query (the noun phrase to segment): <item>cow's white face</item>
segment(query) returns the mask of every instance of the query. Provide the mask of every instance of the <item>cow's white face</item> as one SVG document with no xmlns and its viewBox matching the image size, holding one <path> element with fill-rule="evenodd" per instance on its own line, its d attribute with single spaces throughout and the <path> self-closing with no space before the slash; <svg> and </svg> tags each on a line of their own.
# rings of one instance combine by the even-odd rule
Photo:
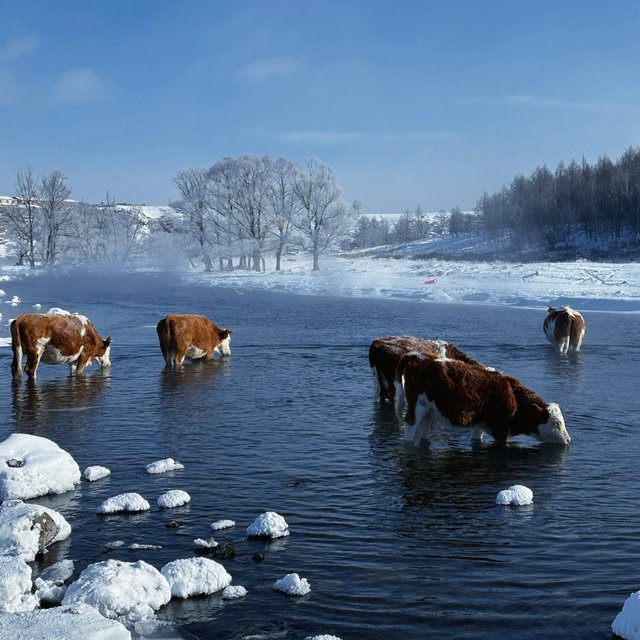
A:
<svg viewBox="0 0 640 640">
<path fill-rule="evenodd" d="M 230 350 L 230 341 L 231 337 L 229 334 L 225 339 L 220 342 L 219 346 L 220 352 L 222 356 L 230 356 L 231 351 Z"/>
<path fill-rule="evenodd" d="M 110 346 L 107 346 L 103 355 L 101 356 L 97 356 L 95 359 L 101 367 L 111 367 L 110 356 Z"/>
<path fill-rule="evenodd" d="M 567 445 L 571 442 L 571 438 L 565 426 L 564 420 L 559 406 L 555 403 L 551 403 L 547 407 L 549 415 L 547 422 L 540 424 L 538 428 L 539 437 L 542 442 L 557 444 Z"/>
</svg>

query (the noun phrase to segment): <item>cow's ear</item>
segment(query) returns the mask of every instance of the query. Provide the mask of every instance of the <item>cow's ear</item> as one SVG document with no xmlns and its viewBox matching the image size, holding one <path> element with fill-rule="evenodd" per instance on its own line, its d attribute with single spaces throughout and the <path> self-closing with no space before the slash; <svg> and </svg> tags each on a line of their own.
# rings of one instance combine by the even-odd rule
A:
<svg viewBox="0 0 640 640">
<path fill-rule="evenodd" d="M 548 307 L 548 312 L 552 312 L 554 309 L 553 307 L 549 306 Z"/>
<path fill-rule="evenodd" d="M 103 342 L 103 346 L 106 348 L 111 344 L 112 340 L 111 336 L 108 336 Z"/>
</svg>

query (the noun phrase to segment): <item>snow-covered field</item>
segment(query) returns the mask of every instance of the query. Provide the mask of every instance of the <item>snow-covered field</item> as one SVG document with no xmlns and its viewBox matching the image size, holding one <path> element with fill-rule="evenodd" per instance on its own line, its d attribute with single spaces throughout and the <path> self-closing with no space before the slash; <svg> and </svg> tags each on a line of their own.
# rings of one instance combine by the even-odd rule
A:
<svg viewBox="0 0 640 640">
<path fill-rule="evenodd" d="M 327 256 L 321 258 L 319 271 L 313 273 L 308 255 L 284 258 L 281 273 L 270 270 L 263 273 L 243 272 L 205 274 L 195 270 L 185 275 L 189 282 L 249 289 L 253 288 L 298 294 L 348 296 L 371 298 L 388 298 L 427 302 L 503 305 L 535 308 L 568 304 L 579 310 L 596 311 L 640 311 L 640 263 L 607 263 L 584 261 L 565 263 L 519 263 L 448 261 L 437 259 L 417 260 Z"/>
</svg>

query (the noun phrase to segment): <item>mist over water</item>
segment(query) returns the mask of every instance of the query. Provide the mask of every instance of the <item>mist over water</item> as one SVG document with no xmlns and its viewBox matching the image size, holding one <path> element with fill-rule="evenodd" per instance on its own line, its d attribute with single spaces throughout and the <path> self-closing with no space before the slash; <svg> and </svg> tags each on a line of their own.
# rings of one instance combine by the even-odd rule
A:
<svg viewBox="0 0 640 640">
<path fill-rule="evenodd" d="M 173 559 L 192 556 L 194 537 L 235 543 L 236 557 L 219 561 L 250 594 L 242 600 L 227 602 L 216 596 L 171 601 L 157 616 L 176 621 L 185 637 L 235 639 L 251 634 L 296 640 L 321 632 L 348 639 L 422 639 L 433 633 L 445 638 L 609 638 L 611 623 L 629 593 L 640 588 L 637 498 L 640 488 L 637 459 L 640 406 L 636 384 L 640 334 L 636 315 L 610 314 L 586 315 L 587 332 L 582 353 L 560 359 L 541 332 L 544 313 L 531 310 L 257 293 L 186 285 L 175 275 L 76 274 L 27 278 L 14 284 L 23 304 L 12 313 L 27 312 L 35 302 L 86 314 L 103 337 L 113 336 L 110 370 L 92 365 L 82 378 L 71 378 L 65 366 L 39 366 L 37 385 L 10 383 L 10 349 L 0 349 L 1 438 L 18 431 L 47 437 L 72 454 L 82 469 L 96 463 L 112 469 L 111 477 L 94 483 L 83 482 L 74 492 L 34 500 L 61 512 L 73 526 L 70 540 L 53 546 L 33 573 L 65 557 L 75 561 L 75 578 L 87 564 L 111 558 L 146 561 L 158 568 Z M 517 377 L 548 401 L 559 402 L 573 443 L 567 448 L 542 445 L 524 437 L 503 448 L 489 444 L 473 448 L 465 430 L 437 430 L 430 449 L 405 446 L 391 409 L 374 402 L 366 349 L 373 338 L 392 333 L 446 339 L 481 361 Z M 201 313 L 233 331 L 230 359 L 191 363 L 177 371 L 165 370 L 154 326 L 168 312 Z M 270 543 L 247 540 L 244 529 L 265 510 L 277 511 L 288 521 L 292 536 Z M 145 514 L 100 516 L 94 512 L 103 499 L 125 491 L 139 491 L 153 506 Z M 495 506 L 496 492 L 518 482 L 534 490 L 534 505 L 518 508 Z M 274 581 L 293 571 L 310 580 L 312 592 L 303 598 L 291 598 L 271 590 Z M 188 506 L 158 510 L 156 498 L 169 489 L 183 489 L 192 496 Z M 186 469 L 156 476 L 144 473 L 146 464 L 165 457 L 180 459 Z M 108 550 L 101 546 L 112 540 L 162 545 L 157 551 Z M 224 517 L 237 521 L 234 529 L 211 533 L 209 524 Z"/>
</svg>

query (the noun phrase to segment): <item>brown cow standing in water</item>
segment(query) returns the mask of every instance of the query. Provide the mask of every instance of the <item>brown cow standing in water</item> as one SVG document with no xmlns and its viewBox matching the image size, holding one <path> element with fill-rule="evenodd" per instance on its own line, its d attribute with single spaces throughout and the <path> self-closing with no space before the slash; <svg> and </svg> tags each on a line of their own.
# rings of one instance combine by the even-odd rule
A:
<svg viewBox="0 0 640 640">
<path fill-rule="evenodd" d="M 220 328 L 206 317 L 198 315 L 189 315 L 169 314 L 158 323 L 157 330 L 160 345 L 167 367 L 182 365 L 185 358 L 194 359 L 211 358 L 215 352 L 219 351 L 224 356 L 230 356 L 230 330 Z"/>
<path fill-rule="evenodd" d="M 405 439 L 417 442 L 428 435 L 430 424 L 438 423 L 458 427 L 473 427 L 473 438 L 480 441 L 483 433 L 490 434 L 497 442 L 505 442 L 508 437 L 524 434 L 532 436 L 544 442 L 567 445 L 571 439 L 566 429 L 563 417 L 558 404 L 548 403 L 516 379 L 493 369 L 460 361 L 434 359 L 418 353 L 411 353 L 404 356 L 397 369 L 402 371 L 402 383 L 407 408 L 404 417 Z"/>
<path fill-rule="evenodd" d="M 548 314 L 543 323 L 543 328 L 548 341 L 552 343 L 560 354 L 566 354 L 570 348 L 579 351 L 585 334 L 586 328 L 584 320 L 581 314 L 567 306 L 556 308 L 548 306 Z"/>
<path fill-rule="evenodd" d="M 86 317 L 79 314 L 64 313 L 56 314 L 41 314 L 33 313 L 20 315 L 10 323 L 13 357 L 11 367 L 14 378 L 20 379 L 22 372 L 22 357 L 26 355 L 25 371 L 30 380 L 35 380 L 37 367 L 41 361 L 47 364 L 69 364 L 72 373 L 81 374 L 86 366 L 94 359 L 103 367 L 110 366 L 110 352 L 111 336 L 103 340 Z"/>
</svg>

